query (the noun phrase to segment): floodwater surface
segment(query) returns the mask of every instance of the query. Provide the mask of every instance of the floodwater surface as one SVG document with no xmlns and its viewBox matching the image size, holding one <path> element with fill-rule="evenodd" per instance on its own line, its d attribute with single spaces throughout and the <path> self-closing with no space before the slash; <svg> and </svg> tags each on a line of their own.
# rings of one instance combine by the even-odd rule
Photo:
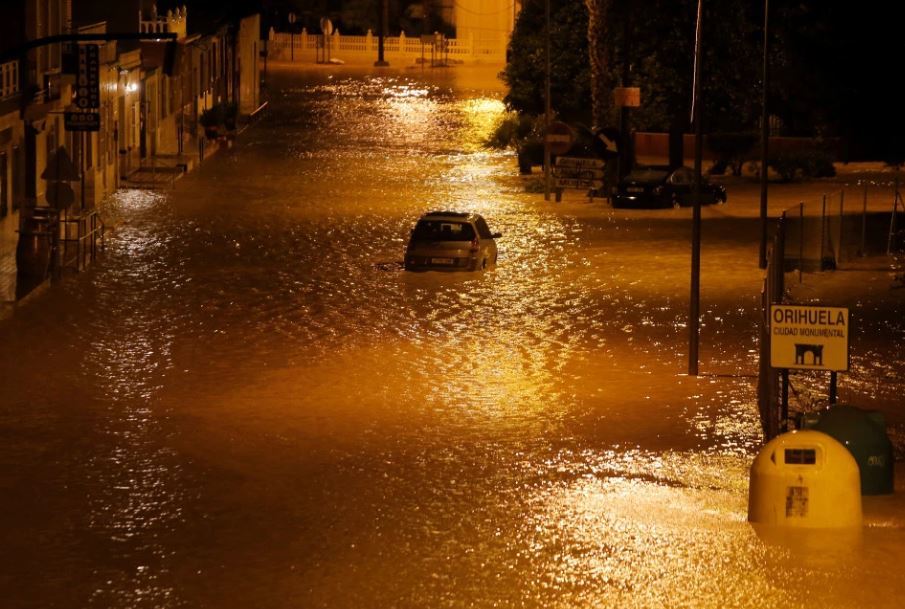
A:
<svg viewBox="0 0 905 609">
<path fill-rule="evenodd" d="M 905 518 L 888 498 L 872 499 L 869 525 L 858 535 L 821 533 L 779 535 L 747 524 L 748 467 L 762 440 L 755 393 L 760 272 L 754 267 L 750 225 L 710 211 L 704 255 L 701 377 L 687 377 L 688 212 L 682 209 L 616 215 L 601 202 L 553 204 L 525 191 L 511 154 L 486 150 L 481 144 L 503 113 L 502 90 L 490 72 L 464 68 L 380 72 L 351 68 L 271 71 L 269 114 L 243 134 L 236 148 L 220 153 L 167 192 L 123 191 L 102 210 L 113 227 L 102 262 L 54 287 L 0 326 L 0 606 L 12 608 L 385 608 L 898 607 L 905 596 Z M 476 274 L 406 273 L 399 269 L 406 238 L 419 214 L 438 208 L 479 212 L 502 235 L 498 268 Z M 881 368 L 902 355 L 901 340 L 892 352 L 876 349 L 854 363 L 861 370 Z M 842 383 L 842 395 L 873 395 L 869 382 Z M 886 371 L 899 384 L 902 371 Z"/>
</svg>

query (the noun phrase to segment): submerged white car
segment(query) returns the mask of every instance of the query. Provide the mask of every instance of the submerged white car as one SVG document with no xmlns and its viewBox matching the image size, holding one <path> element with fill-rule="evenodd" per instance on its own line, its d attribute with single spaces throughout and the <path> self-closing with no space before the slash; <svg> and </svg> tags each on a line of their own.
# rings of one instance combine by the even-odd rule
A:
<svg viewBox="0 0 905 609">
<path fill-rule="evenodd" d="M 496 264 L 498 254 L 495 239 L 500 238 L 502 233 L 492 233 L 483 217 L 478 214 L 446 211 L 435 211 L 425 214 L 420 218 L 412 231 L 405 255 L 404 264 L 406 270 L 415 271 L 425 270 L 470 271 L 485 269 Z"/>
</svg>

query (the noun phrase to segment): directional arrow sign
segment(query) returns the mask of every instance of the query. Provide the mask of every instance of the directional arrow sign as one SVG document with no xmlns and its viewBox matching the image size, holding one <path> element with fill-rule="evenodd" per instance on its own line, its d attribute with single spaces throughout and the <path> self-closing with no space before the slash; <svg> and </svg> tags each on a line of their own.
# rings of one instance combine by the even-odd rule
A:
<svg viewBox="0 0 905 609">
<path fill-rule="evenodd" d="M 604 159 L 581 157 L 558 157 L 556 161 L 556 167 L 591 168 L 603 168 L 605 164 Z"/>
<path fill-rule="evenodd" d="M 603 180 L 591 179 L 586 179 L 568 178 L 556 177 L 556 187 L 559 188 L 586 189 L 598 189 L 603 188 Z"/>
</svg>

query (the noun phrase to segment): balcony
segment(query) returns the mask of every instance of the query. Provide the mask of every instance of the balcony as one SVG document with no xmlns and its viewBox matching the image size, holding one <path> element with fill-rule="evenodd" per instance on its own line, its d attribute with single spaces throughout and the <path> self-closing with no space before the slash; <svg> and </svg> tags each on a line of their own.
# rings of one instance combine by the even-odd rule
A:
<svg viewBox="0 0 905 609">
<path fill-rule="evenodd" d="M 19 61 L 10 61 L 5 63 L 0 64 L 0 101 L 19 94 Z"/>
</svg>

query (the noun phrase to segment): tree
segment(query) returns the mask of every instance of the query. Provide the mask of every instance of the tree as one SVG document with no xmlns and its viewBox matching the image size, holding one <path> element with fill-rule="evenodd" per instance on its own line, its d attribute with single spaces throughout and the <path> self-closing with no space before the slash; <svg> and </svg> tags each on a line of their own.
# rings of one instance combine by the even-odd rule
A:
<svg viewBox="0 0 905 609">
<path fill-rule="evenodd" d="M 585 5 L 588 12 L 588 40 L 589 70 L 591 97 L 591 117 L 593 126 L 602 126 L 608 124 L 613 110 L 611 67 L 612 63 L 612 45 L 605 44 L 608 38 L 610 21 L 612 17 L 612 0 L 585 0 Z"/>
<path fill-rule="evenodd" d="M 582 0 L 562 0 L 553 3 L 551 17 L 551 105 L 558 116 L 565 120 L 586 121 L 591 117 L 590 69 L 588 60 L 587 13 Z M 508 49 L 508 62 L 501 76 L 510 88 L 504 100 L 509 108 L 523 114 L 539 115 L 544 113 L 545 32 L 544 0 L 527 0 L 518 16 Z"/>
</svg>

